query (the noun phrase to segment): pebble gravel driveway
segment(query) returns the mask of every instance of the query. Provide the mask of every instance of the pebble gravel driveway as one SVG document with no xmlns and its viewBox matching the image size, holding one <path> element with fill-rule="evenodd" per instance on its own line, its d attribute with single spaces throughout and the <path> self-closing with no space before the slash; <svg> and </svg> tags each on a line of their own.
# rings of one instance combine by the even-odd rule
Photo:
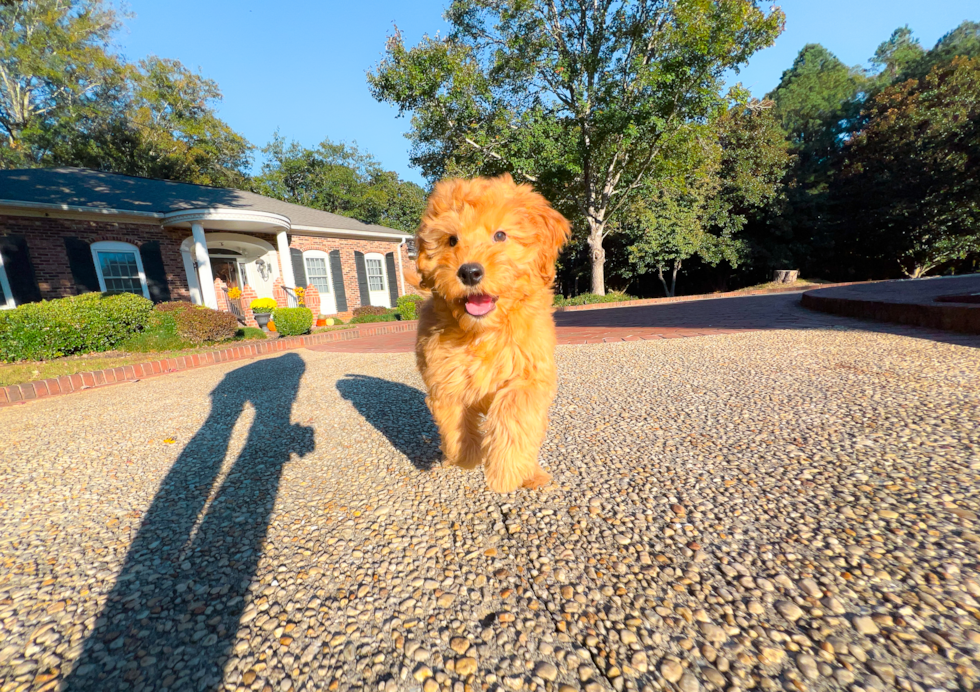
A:
<svg viewBox="0 0 980 692">
<path fill-rule="evenodd" d="M 498 496 L 485 491 L 481 474 L 438 467 L 438 443 L 411 355 L 298 351 L 250 362 L 221 365 L 0 411 L 0 690 L 309 690 L 540 691 L 846 690 L 850 692 L 973 690 L 980 675 L 980 508 L 980 349 L 928 339 L 852 329 L 768 331 L 672 340 L 559 347 L 560 388 L 541 462 L 556 478 L 547 491 Z"/>
</svg>

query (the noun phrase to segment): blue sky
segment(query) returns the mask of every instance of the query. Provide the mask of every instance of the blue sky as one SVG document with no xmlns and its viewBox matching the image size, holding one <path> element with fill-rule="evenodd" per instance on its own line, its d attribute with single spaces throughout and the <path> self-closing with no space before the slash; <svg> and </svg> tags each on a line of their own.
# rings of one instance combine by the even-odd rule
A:
<svg viewBox="0 0 980 692">
<path fill-rule="evenodd" d="M 386 37 L 396 23 L 411 46 L 424 34 L 446 29 L 441 15 L 447 0 L 368 0 L 340 2 L 333 0 L 127 0 L 132 15 L 117 40 L 119 51 L 132 61 L 151 55 L 174 58 L 218 82 L 224 95 L 220 116 L 257 146 L 266 144 L 277 129 L 283 136 L 311 146 L 328 137 L 335 141 L 355 141 L 401 177 L 423 183 L 420 173 L 408 165 L 408 142 L 403 136 L 409 125 L 407 118 L 397 119 L 395 109 L 373 101 L 364 76 L 381 58 Z M 980 20 L 977 0 L 788 0 L 780 5 L 787 15 L 786 29 L 773 47 L 757 54 L 737 78 L 759 97 L 775 86 L 801 47 L 808 43 L 822 43 L 848 65 L 863 64 L 896 27 L 908 24 L 926 48 L 965 19 Z"/>
</svg>

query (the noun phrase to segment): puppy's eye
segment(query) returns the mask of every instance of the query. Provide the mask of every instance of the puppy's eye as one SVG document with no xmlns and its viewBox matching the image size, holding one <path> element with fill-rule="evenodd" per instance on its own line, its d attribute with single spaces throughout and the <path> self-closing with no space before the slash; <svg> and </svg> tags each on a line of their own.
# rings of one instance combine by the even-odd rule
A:
<svg viewBox="0 0 980 692">
<path fill-rule="evenodd" d="M 503 230 L 498 230 L 493 237 L 494 242 L 502 242 L 507 239 L 507 235 Z"/>
<path fill-rule="evenodd" d="M 458 241 L 458 240 L 457 236 L 450 236 L 449 239 L 449 243 L 450 247 L 453 247 L 457 245 Z"/>
</svg>

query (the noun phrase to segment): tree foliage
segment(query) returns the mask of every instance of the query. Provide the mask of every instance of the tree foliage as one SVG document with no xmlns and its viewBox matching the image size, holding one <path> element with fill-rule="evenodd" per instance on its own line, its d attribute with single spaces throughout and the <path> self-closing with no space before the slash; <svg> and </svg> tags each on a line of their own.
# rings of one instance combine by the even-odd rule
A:
<svg viewBox="0 0 980 692">
<path fill-rule="evenodd" d="M 869 172 L 857 174 L 866 167 L 857 159 L 866 154 L 881 162 L 893 154 L 908 157 L 897 163 L 904 169 L 939 141 L 938 135 L 919 152 L 910 152 L 897 131 L 885 137 L 887 119 L 895 115 L 880 105 L 897 99 L 895 88 L 904 84 L 905 95 L 911 99 L 910 84 L 922 85 L 934 70 L 947 68 L 956 56 L 980 57 L 980 24 L 966 21 L 940 39 L 929 51 L 923 48 L 908 27 L 900 27 L 878 47 L 867 70 L 846 67 L 821 45 L 806 45 L 771 95 L 797 158 L 786 180 L 786 204 L 751 232 L 770 264 L 784 259 L 808 271 L 843 277 L 888 277 L 897 270 L 900 256 L 910 273 L 937 267 L 931 261 L 920 265 L 905 255 L 902 243 L 883 242 L 899 225 L 900 207 L 911 213 L 922 187 L 884 184 L 885 178 Z M 878 208 L 873 214 L 862 202 L 860 195 L 872 195 Z M 951 166 L 942 186 L 965 174 Z M 910 172 L 920 183 L 929 168 Z M 900 192 L 912 195 L 903 203 L 893 195 Z M 953 259 L 963 253 L 945 252 L 938 255 Z M 936 105 L 930 119 L 948 106 Z M 906 115 L 911 118 L 913 109 L 903 98 L 899 100 L 911 109 Z M 894 219 L 887 208 L 896 203 Z M 890 155 L 885 149 L 896 147 Z"/>
<path fill-rule="evenodd" d="M 836 191 L 852 234 L 860 239 L 862 246 L 879 258 L 898 262 L 906 276 L 917 277 L 941 264 L 980 251 L 980 59 L 956 57 L 947 65 L 937 65 L 924 78 L 907 80 L 884 89 L 866 107 L 867 126 L 849 142 Z"/>
<path fill-rule="evenodd" d="M 781 194 L 783 177 L 791 160 L 787 143 L 773 112 L 771 102 L 754 102 L 732 108 L 716 122 L 714 137 L 694 144 L 684 164 L 676 168 L 673 176 L 655 176 L 656 186 L 637 196 L 627 230 L 632 242 L 629 248 L 631 265 L 637 274 L 654 270 L 667 296 L 675 296 L 677 277 L 684 261 L 696 256 L 705 264 L 714 266 L 724 261 L 734 268 L 748 258 L 749 246 L 739 235 L 751 215 L 767 207 Z M 668 284 L 665 271 L 671 276 Z"/>
<path fill-rule="evenodd" d="M 374 96 L 412 115 L 412 160 L 430 180 L 447 175 L 511 172 L 519 179 L 532 181 L 587 234 L 592 266 L 592 292 L 605 293 L 603 238 L 618 227 L 616 217 L 648 182 L 670 151 L 687 151 L 685 140 L 697 139 L 726 106 L 721 87 L 726 71 L 740 68 L 756 50 L 771 44 L 782 29 L 784 14 L 775 9 L 766 14 L 751 0 L 640 0 L 629 4 L 607 0 L 454 0 L 445 15 L 452 29 L 446 37 L 426 37 L 415 48 L 407 48 L 398 32 L 389 39 L 384 59 L 368 77 Z"/>
<path fill-rule="evenodd" d="M 830 160 L 838 149 L 843 136 L 848 130 L 848 122 L 859 113 L 865 78 L 860 69 L 847 67 L 832 53 L 819 44 L 808 44 L 800 52 L 791 67 L 784 72 L 778 85 L 768 96 L 775 104 L 777 115 L 799 158 L 799 169 L 802 177 L 813 178 L 816 171 Z"/>
<path fill-rule="evenodd" d="M 215 106 L 222 96 L 216 83 L 188 70 L 179 61 L 152 57 L 133 66 L 110 51 L 110 41 L 122 20 L 105 0 L 20 0 L 0 6 L 0 136 L 0 165 L 6 168 L 47 165 L 77 165 L 122 173 L 225 186 L 241 185 L 250 163 L 250 144 L 216 116 Z"/>
<path fill-rule="evenodd" d="M 32 0 L 0 4 L 0 134 L 4 139 L 0 152 L 0 165 L 7 167 L 38 165 L 44 161 L 58 137 L 70 132 L 81 123 L 105 115 L 105 103 L 122 79 L 120 62 L 107 51 L 111 37 L 120 24 L 114 11 L 101 0 Z"/>
<path fill-rule="evenodd" d="M 875 69 L 880 70 L 878 80 L 887 84 L 896 80 L 912 66 L 920 61 L 926 53 L 917 39 L 913 37 L 911 29 L 906 25 L 895 30 L 888 40 L 880 44 L 870 62 Z"/>
<path fill-rule="evenodd" d="M 126 68 L 126 88 L 115 104 L 115 112 L 82 137 L 74 137 L 67 143 L 65 156 L 83 166 L 132 175 L 169 179 L 201 184 L 230 187 L 241 187 L 251 160 L 251 145 L 217 116 L 214 105 L 222 98 L 216 82 L 189 70 L 178 61 L 152 57 Z"/>
<path fill-rule="evenodd" d="M 400 180 L 396 173 L 384 170 L 378 161 L 353 145 L 325 140 L 312 150 L 293 142 L 288 144 L 278 135 L 263 149 L 266 159 L 260 175 L 251 181 L 250 186 L 255 192 L 286 201 L 359 219 L 363 222 L 411 232 L 418 226 L 426 201 L 425 191 L 414 183 Z"/>
</svg>

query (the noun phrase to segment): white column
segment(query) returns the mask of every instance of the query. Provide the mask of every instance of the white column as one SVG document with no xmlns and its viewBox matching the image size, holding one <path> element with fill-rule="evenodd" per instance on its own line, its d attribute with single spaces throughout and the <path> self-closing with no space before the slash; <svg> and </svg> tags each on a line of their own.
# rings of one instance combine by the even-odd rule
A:
<svg viewBox="0 0 980 692">
<path fill-rule="evenodd" d="M 277 244 L 281 268 L 281 278 L 284 286 L 295 288 L 295 283 L 288 240 L 287 232 L 283 230 L 277 233 Z"/>
<path fill-rule="evenodd" d="M 402 263 L 402 248 L 406 243 L 407 239 L 403 237 L 401 242 L 396 250 L 398 261 L 397 268 L 398 268 L 400 291 L 400 295 L 405 295 L 404 274 Z"/>
<path fill-rule="evenodd" d="M 198 274 L 201 292 L 205 305 L 213 309 L 217 309 L 217 302 L 214 285 L 214 281 L 209 258 L 203 226 L 200 222 L 192 222 L 192 231 L 194 242 L 194 256 L 198 266 Z"/>
</svg>

